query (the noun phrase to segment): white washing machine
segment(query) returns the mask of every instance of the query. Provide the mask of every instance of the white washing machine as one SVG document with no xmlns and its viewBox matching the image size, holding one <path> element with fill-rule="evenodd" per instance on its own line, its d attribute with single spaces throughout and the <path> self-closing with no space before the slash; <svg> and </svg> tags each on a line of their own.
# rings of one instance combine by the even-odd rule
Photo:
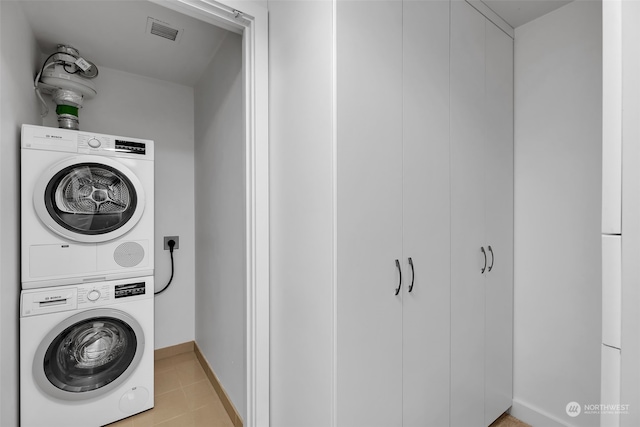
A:
<svg viewBox="0 0 640 427">
<path fill-rule="evenodd" d="M 22 288 L 26 289 L 152 275 L 154 267 L 154 141 L 63 129 L 29 125 L 23 125 L 21 151 L 21 188 Z"/>
<path fill-rule="evenodd" d="M 98 427 L 152 408 L 154 404 L 154 322 L 153 277 L 144 277 L 104 282 L 25 290 L 21 294 L 20 343 L 20 414 L 22 427 Z"/>
</svg>

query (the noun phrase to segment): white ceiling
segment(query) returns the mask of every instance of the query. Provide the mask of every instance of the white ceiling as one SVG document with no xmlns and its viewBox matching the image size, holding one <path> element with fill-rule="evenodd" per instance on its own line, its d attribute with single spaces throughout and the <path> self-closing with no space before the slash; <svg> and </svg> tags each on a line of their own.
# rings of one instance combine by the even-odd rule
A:
<svg viewBox="0 0 640 427">
<path fill-rule="evenodd" d="M 24 10 L 43 55 L 48 55 L 54 52 L 57 44 L 69 44 L 78 49 L 83 57 L 101 66 L 190 86 L 196 84 L 226 35 L 228 31 L 147 1 L 133 0 L 82 0 L 78 1 L 50 0 L 21 0 Z M 570 2 L 569 0 L 483 0 L 485 4 L 500 16 L 514 28 L 552 11 Z M 174 42 L 146 33 L 147 17 L 153 17 L 184 31 L 179 41 Z"/>
<path fill-rule="evenodd" d="M 57 44 L 68 44 L 74 46 L 84 58 L 101 66 L 190 86 L 196 84 L 226 35 L 228 31 L 147 1 L 97 0 L 65 1 L 55 0 L 23 0 L 22 5 L 42 53 L 48 55 L 55 52 Z M 153 17 L 184 31 L 177 43 L 146 33 L 147 17 Z"/>
<path fill-rule="evenodd" d="M 485 4 L 503 19 L 510 25 L 515 28 L 522 25 L 563 6 L 571 2 L 571 0 L 482 0 Z"/>
</svg>

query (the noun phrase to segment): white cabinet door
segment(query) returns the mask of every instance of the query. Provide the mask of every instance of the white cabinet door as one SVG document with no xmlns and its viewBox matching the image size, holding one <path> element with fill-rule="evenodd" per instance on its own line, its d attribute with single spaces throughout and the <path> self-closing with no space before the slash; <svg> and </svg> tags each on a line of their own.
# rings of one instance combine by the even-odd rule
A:
<svg viewBox="0 0 640 427">
<path fill-rule="evenodd" d="M 395 296 L 400 274 L 394 261 L 402 262 L 402 3 L 398 1 L 338 1 L 337 8 L 337 225 L 337 423 L 339 427 L 394 427 L 402 424 L 402 292 Z"/>
<path fill-rule="evenodd" d="M 486 247 L 485 222 L 485 168 L 483 160 L 485 156 L 485 83 L 484 79 L 485 61 L 485 18 L 464 1 L 451 1 L 451 10 L 451 214 L 451 427 L 481 426 L 484 421 L 484 385 L 485 293 L 483 267 L 486 261 L 480 247 Z"/>
<path fill-rule="evenodd" d="M 452 280 L 451 305 L 452 330 L 451 341 L 451 426 L 489 425 L 512 405 L 513 290 L 513 40 L 465 2 L 452 2 L 451 65 Z"/>
<path fill-rule="evenodd" d="M 610 347 L 621 348 L 621 325 L 622 313 L 621 309 L 622 303 L 622 236 L 618 235 L 602 235 L 601 241 L 602 247 L 602 343 Z"/>
<path fill-rule="evenodd" d="M 403 74 L 404 128 L 403 143 L 404 160 L 403 207 L 403 262 L 406 284 L 403 288 L 403 427 L 449 426 L 449 317 L 450 285 L 449 132 L 449 1 L 405 1 L 403 29 Z M 410 257 L 414 268 L 407 263 Z"/>
<path fill-rule="evenodd" d="M 491 249 L 489 253 L 489 266 L 486 273 L 485 298 L 485 425 L 489 425 L 511 406 L 512 398 L 513 296 L 513 40 L 490 21 L 485 22 L 485 96 L 486 138 L 485 161 L 486 243 Z"/>
<path fill-rule="evenodd" d="M 620 349 L 603 345 L 601 351 L 601 403 L 605 405 L 619 405 L 622 403 L 620 398 L 621 388 L 621 377 L 620 379 L 621 370 L 620 359 L 621 353 Z M 603 411 L 600 416 L 600 426 L 607 427 L 620 427 L 620 414 L 612 413 L 607 413 L 607 411 Z"/>
</svg>

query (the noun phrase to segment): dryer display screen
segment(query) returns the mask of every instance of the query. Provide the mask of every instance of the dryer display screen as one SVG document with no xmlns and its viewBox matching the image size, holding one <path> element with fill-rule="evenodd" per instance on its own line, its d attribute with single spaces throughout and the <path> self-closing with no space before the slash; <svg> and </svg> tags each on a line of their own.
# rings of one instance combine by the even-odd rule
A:
<svg viewBox="0 0 640 427">
<path fill-rule="evenodd" d="M 144 155 L 146 154 L 146 144 L 142 143 L 122 140 L 115 140 L 115 147 L 116 151 L 121 152 Z"/>
<path fill-rule="evenodd" d="M 144 281 L 139 283 L 116 285 L 115 288 L 115 298 L 132 297 L 130 296 L 144 295 L 145 293 L 146 285 Z"/>
</svg>

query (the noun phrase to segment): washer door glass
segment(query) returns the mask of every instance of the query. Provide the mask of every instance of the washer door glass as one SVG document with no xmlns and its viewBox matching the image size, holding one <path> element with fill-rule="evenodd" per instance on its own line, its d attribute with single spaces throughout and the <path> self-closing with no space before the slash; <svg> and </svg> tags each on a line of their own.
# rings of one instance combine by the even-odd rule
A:
<svg viewBox="0 0 640 427">
<path fill-rule="evenodd" d="M 89 392 L 103 387 L 120 377 L 131 364 L 135 357 L 138 345 L 136 334 L 132 328 L 123 320 L 111 317 L 96 317 L 73 324 L 65 329 L 55 337 L 44 354 L 43 367 L 45 376 L 53 386 L 63 391 L 75 393 Z"/>
<path fill-rule="evenodd" d="M 53 176 L 45 190 L 45 204 L 50 216 L 61 226 L 75 233 L 90 235 L 109 233 L 119 228 L 128 222 L 136 211 L 137 199 L 135 188 L 128 178 L 113 167 L 104 164 L 90 163 L 84 163 L 66 167 Z"/>
</svg>

